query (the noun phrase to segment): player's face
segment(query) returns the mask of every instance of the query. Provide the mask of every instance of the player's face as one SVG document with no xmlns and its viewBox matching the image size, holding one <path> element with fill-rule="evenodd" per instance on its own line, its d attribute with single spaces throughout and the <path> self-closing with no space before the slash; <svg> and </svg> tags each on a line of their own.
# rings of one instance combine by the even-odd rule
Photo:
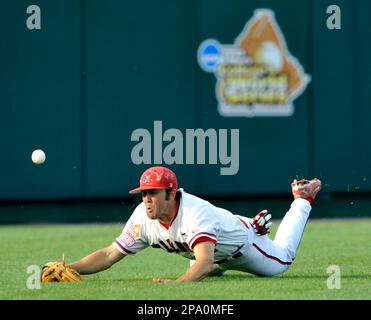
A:
<svg viewBox="0 0 371 320">
<path fill-rule="evenodd" d="M 147 190 L 142 191 L 142 198 L 145 205 L 147 216 L 151 219 L 163 219 L 163 218 L 167 219 L 172 213 L 170 209 L 169 203 L 170 201 L 166 199 L 166 190 L 162 189 L 160 190 L 153 189 Z"/>
</svg>

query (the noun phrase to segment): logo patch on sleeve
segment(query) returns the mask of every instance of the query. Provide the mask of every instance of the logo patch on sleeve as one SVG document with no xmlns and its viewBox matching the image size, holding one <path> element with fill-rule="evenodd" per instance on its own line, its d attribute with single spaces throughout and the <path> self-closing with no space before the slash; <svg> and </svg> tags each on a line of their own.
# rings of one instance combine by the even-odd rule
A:
<svg viewBox="0 0 371 320">
<path fill-rule="evenodd" d="M 136 240 L 136 239 L 140 238 L 140 233 L 141 225 L 139 224 L 132 225 L 134 224 L 130 225 L 123 236 L 123 241 L 125 246 L 130 247 L 134 245 Z"/>
</svg>

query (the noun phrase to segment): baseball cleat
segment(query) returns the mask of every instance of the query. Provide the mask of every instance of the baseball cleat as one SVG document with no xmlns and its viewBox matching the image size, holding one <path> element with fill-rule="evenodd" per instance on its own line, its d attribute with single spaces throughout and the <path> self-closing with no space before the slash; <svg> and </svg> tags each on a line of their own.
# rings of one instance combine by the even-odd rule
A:
<svg viewBox="0 0 371 320">
<path fill-rule="evenodd" d="M 291 184 L 292 189 L 292 193 L 294 197 L 294 199 L 300 198 L 308 200 L 312 205 L 315 203 L 314 200 L 317 194 L 321 189 L 322 185 L 322 183 L 319 179 L 315 178 L 316 179 L 309 180 L 303 179 L 298 181 L 295 179 Z"/>
</svg>

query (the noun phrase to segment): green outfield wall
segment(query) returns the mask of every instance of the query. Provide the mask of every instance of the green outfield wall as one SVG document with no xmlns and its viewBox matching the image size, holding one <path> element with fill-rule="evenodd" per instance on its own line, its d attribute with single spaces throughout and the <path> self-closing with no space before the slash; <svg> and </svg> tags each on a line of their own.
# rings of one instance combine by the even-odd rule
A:
<svg viewBox="0 0 371 320">
<path fill-rule="evenodd" d="M 341 29 L 327 29 L 326 22 L 329 16 L 325 11 L 333 1 L 319 0 L 250 0 L 187 0 L 135 1 L 59 0 L 2 1 L 0 75 L 0 136 L 2 155 L 0 162 L 0 201 L 14 201 L 114 199 L 129 199 L 128 190 L 136 186 L 141 172 L 151 165 L 160 164 L 168 166 L 178 174 L 180 185 L 190 192 L 215 198 L 226 196 L 251 197 L 289 195 L 291 180 L 298 177 L 318 177 L 324 181 L 324 192 L 329 198 L 341 195 L 368 195 L 371 191 L 371 146 L 370 142 L 371 96 L 371 32 L 369 26 L 370 1 L 335 1 L 341 9 Z M 222 116 L 218 110 L 215 74 L 202 70 L 197 59 L 198 46 L 206 39 L 214 39 L 224 45 L 233 45 L 258 8 L 270 9 L 285 40 L 288 50 L 310 78 L 310 82 L 293 102 L 293 114 L 288 116 Z M 187 162 L 187 129 L 212 130 L 216 135 L 216 147 L 206 143 L 204 164 Z M 221 175 L 221 168 L 227 168 L 220 156 L 221 132 L 227 133 L 227 154 L 231 154 L 232 129 L 238 129 L 238 169 L 235 174 Z M 133 163 L 132 151 L 138 143 L 131 136 L 138 128 L 149 133 L 150 160 L 142 164 Z M 164 163 L 164 150 L 171 141 L 164 141 L 163 133 L 167 132 L 183 139 L 183 155 L 175 149 L 167 155 L 178 162 L 171 164 Z M 32 14 L 26 10 L 32 3 L 41 9 L 41 28 L 29 30 L 27 20 Z M 44 149 L 47 158 L 43 166 L 31 163 L 31 152 L 38 148 Z M 217 158 L 208 150 L 218 150 Z"/>
</svg>

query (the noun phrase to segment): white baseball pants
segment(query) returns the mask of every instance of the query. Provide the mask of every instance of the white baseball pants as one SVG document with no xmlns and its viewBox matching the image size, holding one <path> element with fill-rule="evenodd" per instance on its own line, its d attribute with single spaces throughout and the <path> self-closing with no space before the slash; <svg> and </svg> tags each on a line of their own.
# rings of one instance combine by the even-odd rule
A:
<svg viewBox="0 0 371 320">
<path fill-rule="evenodd" d="M 293 262 L 305 228 L 311 209 L 311 204 L 306 200 L 300 198 L 293 201 L 288 212 L 287 212 L 282 220 L 276 233 L 275 239 L 271 240 L 268 235 L 258 236 L 253 232 L 251 232 L 252 238 L 241 250 L 242 255 L 234 260 L 229 261 L 220 265 L 221 269 L 226 270 L 239 270 L 261 276 L 273 276 L 281 273 L 287 271 L 290 266 Z"/>
</svg>

